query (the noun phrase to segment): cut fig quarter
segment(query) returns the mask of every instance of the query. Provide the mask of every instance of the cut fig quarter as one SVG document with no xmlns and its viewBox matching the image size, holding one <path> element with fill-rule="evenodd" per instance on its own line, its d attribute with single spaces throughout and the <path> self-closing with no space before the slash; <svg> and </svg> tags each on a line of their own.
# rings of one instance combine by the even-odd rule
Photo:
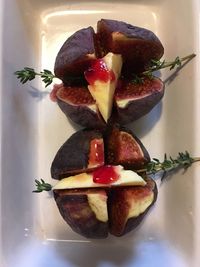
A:
<svg viewBox="0 0 200 267">
<path fill-rule="evenodd" d="M 148 113 L 157 105 L 164 95 L 164 89 L 165 87 L 163 82 L 158 78 L 154 77 L 150 79 L 151 78 L 143 77 L 143 82 L 138 84 L 124 79 L 119 82 L 117 88 L 115 92 L 114 101 L 115 106 L 117 110 L 117 121 L 121 124 L 127 124 L 136 120 L 140 118 Z"/>
<path fill-rule="evenodd" d="M 108 235 L 108 223 L 107 200 L 107 195 L 106 190 L 100 189 L 85 189 L 79 190 L 73 189 L 71 190 L 54 190 L 54 197 L 61 215 L 63 218 L 75 232 L 82 235 L 87 238 L 106 238 Z"/>
<path fill-rule="evenodd" d="M 82 130 L 75 133 L 61 146 L 56 155 L 52 163 L 51 168 L 51 174 L 52 178 L 57 179 L 62 179 L 62 177 L 66 177 L 74 174 L 79 173 L 86 171 L 91 170 L 100 166 L 104 165 L 104 144 L 102 134 L 97 130 Z"/>
<path fill-rule="evenodd" d="M 107 164 L 115 165 L 119 165 L 119 164 L 123 166 L 127 169 L 132 169 L 134 170 L 141 169 L 150 161 L 150 157 L 148 152 L 142 143 L 135 135 L 132 131 L 127 128 L 121 126 L 117 124 L 111 125 L 113 126 L 108 127 L 105 140 L 105 146 L 106 160 Z"/>
<path fill-rule="evenodd" d="M 136 228 L 142 221 L 145 216 L 148 212 L 152 205 L 156 202 L 157 198 L 157 192 L 158 194 L 157 186 L 154 180 L 150 178 L 146 178 L 146 186 L 142 187 L 124 187 L 113 189 L 111 189 L 108 201 L 109 226 L 110 233 L 116 236 L 121 236 Z"/>
<path fill-rule="evenodd" d="M 111 52 L 117 54 L 121 54 L 123 59 L 123 66 L 122 71 L 124 75 L 132 73 L 139 73 L 145 70 L 145 68 L 150 64 L 152 59 L 157 60 L 161 58 L 164 54 L 164 50 L 163 46 L 160 41 L 155 34 L 151 31 L 146 29 L 131 25 L 125 22 L 121 21 L 106 19 L 101 19 L 97 24 L 97 34 L 99 42 L 101 43 L 101 47 L 104 54 Z"/>
<path fill-rule="evenodd" d="M 55 75 L 65 83 L 71 82 L 71 77 L 77 77 L 83 76 L 84 72 L 90 65 L 91 60 L 96 59 L 95 52 L 95 47 L 94 38 L 95 34 L 92 27 L 87 27 L 89 28 L 82 29 L 76 32 L 68 38 L 61 48 L 57 55 L 55 63 L 54 70 Z"/>
<path fill-rule="evenodd" d="M 65 86 L 63 85 L 58 89 L 56 93 L 57 101 L 58 105 L 65 115 L 74 122 L 84 127 L 94 129 L 100 129 L 105 127 L 105 123 L 99 112 L 96 102 L 91 95 L 86 86 Z"/>
</svg>

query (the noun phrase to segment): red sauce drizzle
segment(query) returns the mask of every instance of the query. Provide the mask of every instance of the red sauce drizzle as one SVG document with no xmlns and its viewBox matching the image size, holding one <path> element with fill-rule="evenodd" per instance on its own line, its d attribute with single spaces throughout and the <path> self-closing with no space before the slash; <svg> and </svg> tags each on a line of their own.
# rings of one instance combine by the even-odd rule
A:
<svg viewBox="0 0 200 267">
<path fill-rule="evenodd" d="M 99 168 L 93 172 L 93 179 L 94 183 L 106 184 L 110 184 L 113 183 L 119 179 L 119 175 L 116 171 L 116 168 L 114 166 L 106 165 L 108 166 L 103 166 Z"/>
<path fill-rule="evenodd" d="M 106 64 L 103 59 L 97 59 L 93 61 L 92 62 L 90 68 L 86 71 L 84 73 L 86 79 L 90 85 L 93 85 L 97 79 L 98 80 L 105 82 L 112 81 L 116 80 L 115 79 L 115 75 L 113 71 L 108 69 Z"/>
<path fill-rule="evenodd" d="M 93 165 L 97 164 L 102 165 L 104 164 L 104 149 L 103 140 L 101 139 L 93 139 L 90 144 L 90 151 L 89 160 L 89 164 Z"/>
</svg>

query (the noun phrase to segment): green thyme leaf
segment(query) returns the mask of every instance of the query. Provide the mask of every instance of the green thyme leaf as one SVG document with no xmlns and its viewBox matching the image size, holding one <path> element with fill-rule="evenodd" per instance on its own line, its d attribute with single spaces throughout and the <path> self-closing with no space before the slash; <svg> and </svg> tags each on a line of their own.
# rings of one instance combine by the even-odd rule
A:
<svg viewBox="0 0 200 267">
<path fill-rule="evenodd" d="M 191 166 L 194 162 L 200 161 L 200 157 L 192 158 L 187 150 L 183 153 L 184 152 L 180 152 L 176 158 L 168 157 L 167 157 L 166 153 L 164 156 L 164 160 L 162 161 L 156 158 L 154 158 L 146 165 L 144 169 L 139 170 L 136 172 L 145 172 L 149 174 L 155 174 L 162 171 L 163 173 L 161 180 L 163 180 L 169 172 L 177 170 L 178 168 L 182 168 L 186 169 Z"/>
<path fill-rule="evenodd" d="M 132 82 L 136 83 L 137 85 L 139 80 L 141 84 L 142 82 L 143 84 L 144 77 L 147 77 L 151 79 L 153 78 L 153 72 L 166 68 L 168 68 L 171 70 L 182 66 L 183 62 L 188 61 L 195 57 L 196 56 L 193 52 L 193 54 L 191 54 L 182 58 L 181 58 L 177 56 L 174 60 L 170 62 L 166 62 L 164 59 L 163 61 L 157 60 L 151 60 L 151 63 L 148 69 L 140 74 L 141 75 L 133 75 L 133 79 Z"/>
<path fill-rule="evenodd" d="M 45 83 L 45 87 L 49 86 L 52 83 L 55 76 L 52 72 L 46 69 L 45 69 L 39 73 L 35 72 L 36 71 L 32 68 L 26 67 L 25 68 L 19 71 L 17 71 L 14 73 L 20 81 L 23 85 L 24 84 L 28 81 L 34 80 L 36 76 L 40 76 L 41 77 L 43 82 Z"/>
<path fill-rule="evenodd" d="M 31 192 L 38 193 L 45 191 L 51 191 L 52 189 L 52 185 L 48 183 L 47 183 L 42 179 L 40 180 L 42 181 L 40 181 L 36 179 L 35 178 L 35 182 L 36 190 L 35 190 Z"/>
</svg>

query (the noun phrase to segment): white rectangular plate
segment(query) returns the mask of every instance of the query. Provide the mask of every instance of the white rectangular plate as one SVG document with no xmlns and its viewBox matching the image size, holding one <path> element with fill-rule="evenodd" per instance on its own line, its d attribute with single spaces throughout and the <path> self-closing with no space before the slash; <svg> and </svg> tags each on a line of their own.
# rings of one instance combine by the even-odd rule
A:
<svg viewBox="0 0 200 267">
<path fill-rule="evenodd" d="M 50 101 L 45 89 L 41 83 L 35 81 L 23 86 L 17 80 L 13 73 L 27 65 L 39 70 L 46 68 L 52 70 L 56 54 L 64 41 L 75 31 L 90 25 L 96 28 L 96 22 L 102 18 L 122 20 L 152 30 L 161 40 L 165 48 L 164 58 L 169 60 L 195 52 L 198 56 L 186 65 L 170 83 L 166 83 L 165 98 L 149 114 L 130 126 L 142 141 L 152 157 L 162 158 L 165 152 L 175 157 L 178 152 L 187 150 L 194 156 L 200 156 L 200 131 L 199 120 L 200 116 L 199 69 L 199 1 L 170 0 L 116 1 L 72 1 L 30 0 L 9 1 L 3 0 L 1 4 L 1 57 L 1 122 L 2 128 L 1 153 L 1 259 L 3 267 L 35 267 L 92 266 L 105 267 L 109 266 L 138 267 L 150 266 L 175 267 L 197 267 L 200 263 L 200 199 L 199 164 L 194 165 L 183 174 L 182 170 L 162 185 L 158 181 L 159 196 L 155 206 L 138 229 L 120 238 L 110 237 L 105 240 L 88 240 L 74 233 L 62 219 L 51 196 L 47 193 L 39 195 L 30 193 L 34 187 L 34 179 L 42 178 L 52 183 L 50 176 L 50 166 L 56 152 L 63 142 L 78 128 L 70 123 L 56 105 Z M 162 77 L 165 81 L 169 76 L 169 71 L 162 71 Z"/>
</svg>

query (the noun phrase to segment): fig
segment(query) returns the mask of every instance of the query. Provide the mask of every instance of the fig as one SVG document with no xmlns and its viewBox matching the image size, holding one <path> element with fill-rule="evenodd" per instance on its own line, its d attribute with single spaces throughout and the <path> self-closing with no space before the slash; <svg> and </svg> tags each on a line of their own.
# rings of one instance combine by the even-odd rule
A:
<svg viewBox="0 0 200 267">
<path fill-rule="evenodd" d="M 118 122 L 122 124 L 126 124 L 134 121 L 138 119 L 146 114 L 151 111 L 156 104 L 161 100 L 164 95 L 164 83 L 160 79 L 155 77 L 151 79 L 146 77 L 144 77 L 142 83 L 137 83 L 126 80 L 120 80 L 117 87 L 115 91 L 114 102 L 115 106 L 117 110 L 117 118 Z"/>
<path fill-rule="evenodd" d="M 105 123 L 100 115 L 95 101 L 88 90 L 87 87 L 83 86 L 65 86 L 63 85 L 58 89 L 56 93 L 57 101 L 58 105 L 65 115 L 74 122 L 84 127 L 89 128 L 94 128 L 99 129 L 105 127 Z"/>
<path fill-rule="evenodd" d="M 150 208 L 156 200 L 157 196 L 157 188 L 155 182 L 150 178 L 146 178 L 144 179 L 134 172 L 129 170 L 125 170 L 120 166 L 103 166 L 98 169 L 103 171 L 99 173 L 99 179 L 97 183 L 94 178 L 97 172 L 96 170 L 91 173 L 83 173 L 63 179 L 54 186 L 53 190 L 56 203 L 63 218 L 71 227 L 74 231 L 88 238 L 106 238 L 109 232 L 116 236 L 121 236 L 135 228 L 142 220 Z M 119 179 L 114 181 L 110 180 L 110 183 L 105 182 L 105 171 L 111 168 L 119 175 Z M 110 175 L 110 171 L 106 174 Z"/>
<path fill-rule="evenodd" d="M 107 164 L 115 165 L 119 165 L 119 164 L 123 166 L 127 169 L 134 169 L 132 170 L 142 169 L 150 160 L 149 154 L 148 153 L 141 141 L 135 136 L 133 132 L 126 128 L 118 125 L 119 124 L 115 124 L 110 127 L 107 132 L 106 140 L 105 144 L 106 150 L 106 160 Z"/>
<path fill-rule="evenodd" d="M 88 238 L 103 238 L 107 237 L 108 233 L 108 224 L 107 201 L 107 195 L 105 190 L 101 189 L 83 189 L 81 190 L 74 189 L 70 190 L 54 190 L 54 197 L 60 212 L 63 218 L 70 226 L 74 231 Z"/>
<path fill-rule="evenodd" d="M 138 73 L 144 71 L 145 67 L 149 66 L 152 59 L 157 60 L 161 58 L 164 52 L 164 49 L 160 41 L 152 31 L 142 28 L 128 24 L 124 22 L 120 21 L 105 19 L 101 19 L 97 24 L 97 37 L 101 46 L 102 56 L 110 52 L 117 54 L 121 54 L 123 59 L 123 64 L 122 73 L 125 75 L 132 73 Z"/>
<path fill-rule="evenodd" d="M 146 29 L 134 26 L 121 21 L 102 19 L 97 24 L 97 33 L 96 35 L 92 27 L 90 27 L 79 30 L 66 40 L 57 55 L 54 68 L 55 76 L 61 79 L 64 84 L 63 88 L 58 90 L 56 95 L 58 104 L 67 117 L 79 125 L 84 127 L 93 129 L 105 127 L 112 117 L 114 112 L 113 103 L 117 110 L 119 116 L 116 121 L 122 124 L 125 124 L 133 121 L 148 113 L 160 100 L 164 93 L 164 84 L 157 78 L 152 79 L 144 78 L 144 83 L 140 85 L 131 82 L 133 74 L 143 72 L 152 62 L 150 61 L 160 59 L 164 52 L 163 46 L 154 33 Z M 123 79 L 119 82 L 118 81 L 120 74 Z"/>
<path fill-rule="evenodd" d="M 157 187 L 155 182 L 150 178 L 146 178 L 146 182 L 147 182 L 146 186 L 123 187 L 111 189 L 109 196 L 108 205 L 109 223 L 109 227 L 110 233 L 116 236 L 121 236 L 136 228 L 141 222 L 151 207 L 155 202 L 157 198 Z"/>
<path fill-rule="evenodd" d="M 64 83 L 71 84 L 71 82 L 77 78 L 84 77 L 84 71 L 90 66 L 90 62 L 96 58 L 95 53 L 95 33 L 92 27 L 88 27 L 80 30 L 76 32 L 66 40 L 57 55 L 55 63 L 54 70 L 55 76 L 61 79 Z"/>
<path fill-rule="evenodd" d="M 101 132 L 97 130 L 82 130 L 73 134 L 60 148 L 55 156 L 51 166 L 51 174 L 52 178 L 60 180 L 64 177 L 90 170 L 92 170 L 100 166 L 104 165 L 104 143 Z"/>
</svg>

